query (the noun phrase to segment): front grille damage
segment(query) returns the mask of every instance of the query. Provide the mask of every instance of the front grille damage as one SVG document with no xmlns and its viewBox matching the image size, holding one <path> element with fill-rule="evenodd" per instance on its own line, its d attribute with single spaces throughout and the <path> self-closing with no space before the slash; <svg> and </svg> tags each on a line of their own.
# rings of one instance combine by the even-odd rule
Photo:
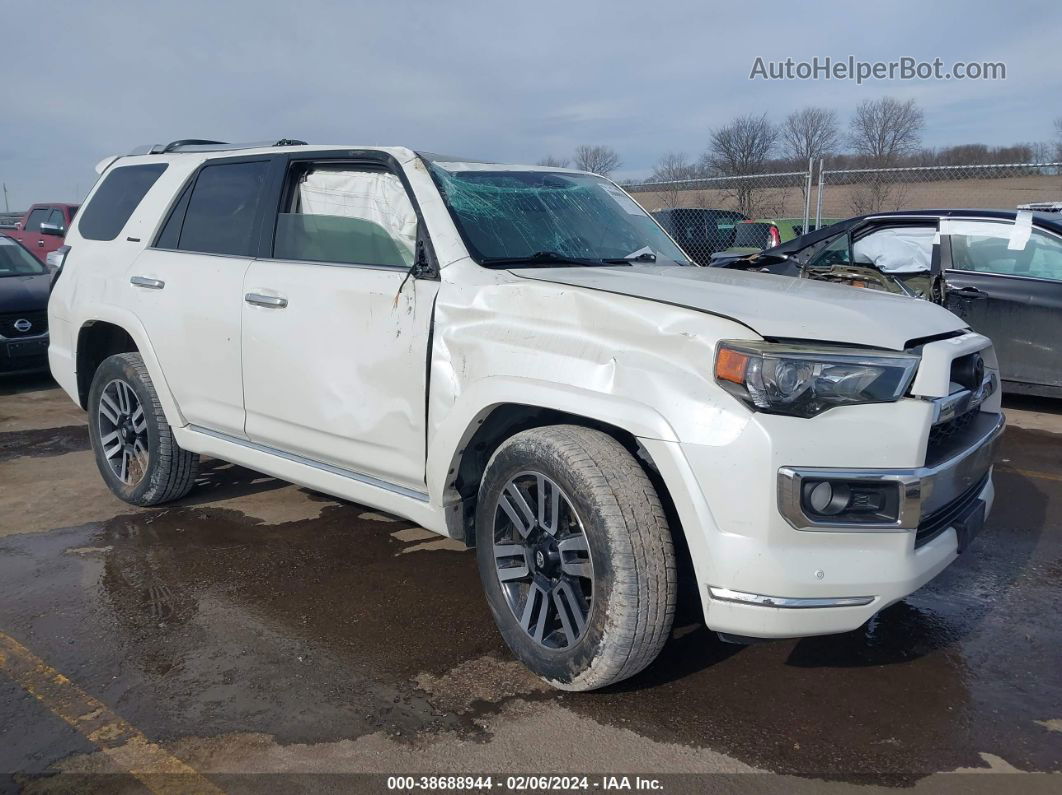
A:
<svg viewBox="0 0 1062 795">
<path fill-rule="evenodd" d="M 975 502 L 989 480 L 990 474 L 986 473 L 978 482 L 968 488 L 951 501 L 922 519 L 917 528 L 914 545 L 916 549 L 930 542 L 959 520 Z"/>
</svg>

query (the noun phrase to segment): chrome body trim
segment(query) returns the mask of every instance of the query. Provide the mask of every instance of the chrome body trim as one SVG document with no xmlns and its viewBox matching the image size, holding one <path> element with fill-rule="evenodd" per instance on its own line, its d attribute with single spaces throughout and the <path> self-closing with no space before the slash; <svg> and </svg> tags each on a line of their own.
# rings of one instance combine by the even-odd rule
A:
<svg viewBox="0 0 1062 795">
<path fill-rule="evenodd" d="M 159 290 L 165 288 L 165 282 L 157 279 L 140 276 L 134 276 L 130 278 L 130 284 L 140 287 Z"/>
<path fill-rule="evenodd" d="M 982 427 L 976 441 L 961 452 L 938 464 L 912 469 L 845 469 L 780 467 L 778 474 L 778 503 L 780 512 L 790 525 L 801 531 L 850 532 L 915 532 L 923 517 L 942 507 L 983 478 L 991 469 L 1000 437 L 1005 426 L 1004 414 L 983 413 L 977 420 Z M 899 518 L 893 522 L 844 523 L 810 518 L 801 509 L 802 482 L 809 478 L 820 480 L 859 481 L 879 483 L 896 483 L 899 490 Z"/>
<path fill-rule="evenodd" d="M 726 588 L 708 586 L 709 597 L 716 600 L 757 606 L 791 609 L 865 606 L 874 602 L 875 596 L 835 597 L 818 597 L 804 598 L 771 596 L 731 590 Z"/>
<path fill-rule="evenodd" d="M 424 503 L 429 501 L 428 494 L 347 469 L 308 458 L 203 427 L 189 424 L 188 430 L 247 448 L 259 452 L 275 456 L 279 458 L 378 488 Z"/>
<path fill-rule="evenodd" d="M 276 308 L 281 309 L 287 307 L 288 303 L 288 299 L 277 296 L 272 296 L 254 292 L 250 292 L 245 295 L 245 301 L 249 304 L 270 308 Z"/>
<path fill-rule="evenodd" d="M 955 392 L 945 397 L 931 399 L 934 409 L 933 425 L 942 424 L 980 406 L 984 401 L 998 390 L 999 386 L 998 376 L 994 373 L 989 373 L 976 391 L 965 389 Z"/>
</svg>

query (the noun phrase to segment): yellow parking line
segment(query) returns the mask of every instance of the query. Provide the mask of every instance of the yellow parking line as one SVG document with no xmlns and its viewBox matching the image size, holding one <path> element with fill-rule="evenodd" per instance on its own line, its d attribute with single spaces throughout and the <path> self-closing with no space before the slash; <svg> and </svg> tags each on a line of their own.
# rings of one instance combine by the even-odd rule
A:
<svg viewBox="0 0 1062 795">
<path fill-rule="evenodd" d="M 997 468 L 1003 471 L 1010 472 L 1031 478 L 1062 482 L 1062 475 L 1055 473 L 1050 473 L 1016 468 L 1000 464 Z"/>
<path fill-rule="evenodd" d="M 114 762 L 120 770 L 135 777 L 154 793 L 221 793 L 219 789 L 191 767 L 148 740 L 146 736 L 98 700 L 83 691 L 13 638 L 0 631 L 0 671 L 6 674 L 36 698 L 51 712 L 63 720 L 95 745 Z"/>
</svg>

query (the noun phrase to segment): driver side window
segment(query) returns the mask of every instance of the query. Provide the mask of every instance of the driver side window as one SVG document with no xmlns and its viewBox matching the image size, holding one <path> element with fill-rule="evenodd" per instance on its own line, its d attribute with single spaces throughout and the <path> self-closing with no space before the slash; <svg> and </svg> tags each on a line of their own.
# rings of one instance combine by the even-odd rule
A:
<svg viewBox="0 0 1062 795">
<path fill-rule="evenodd" d="M 273 257 L 286 260 L 408 268 L 414 261 L 418 221 L 416 213 L 401 181 L 397 175 L 386 170 L 349 164 L 314 163 L 292 166 L 283 211 L 278 214 Z"/>
<path fill-rule="evenodd" d="M 952 269 L 1009 276 L 1018 276 L 1062 281 L 1062 242 L 1059 238 L 1034 228 L 1026 241 L 1014 236 L 1015 224 L 1007 222 L 953 222 L 950 229 L 952 256 Z"/>
</svg>

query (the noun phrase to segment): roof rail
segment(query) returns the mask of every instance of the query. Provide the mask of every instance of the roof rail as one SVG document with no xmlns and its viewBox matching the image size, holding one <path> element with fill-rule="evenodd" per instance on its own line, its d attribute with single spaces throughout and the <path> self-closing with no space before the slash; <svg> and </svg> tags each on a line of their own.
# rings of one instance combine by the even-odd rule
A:
<svg viewBox="0 0 1062 795">
<path fill-rule="evenodd" d="M 130 155 L 221 151 L 280 146 L 287 146 L 306 145 L 305 141 L 294 139 L 284 138 L 276 141 L 271 141 L 240 143 L 232 143 L 203 139 L 180 139 L 165 145 L 160 144 L 140 146 L 131 151 Z"/>
</svg>

